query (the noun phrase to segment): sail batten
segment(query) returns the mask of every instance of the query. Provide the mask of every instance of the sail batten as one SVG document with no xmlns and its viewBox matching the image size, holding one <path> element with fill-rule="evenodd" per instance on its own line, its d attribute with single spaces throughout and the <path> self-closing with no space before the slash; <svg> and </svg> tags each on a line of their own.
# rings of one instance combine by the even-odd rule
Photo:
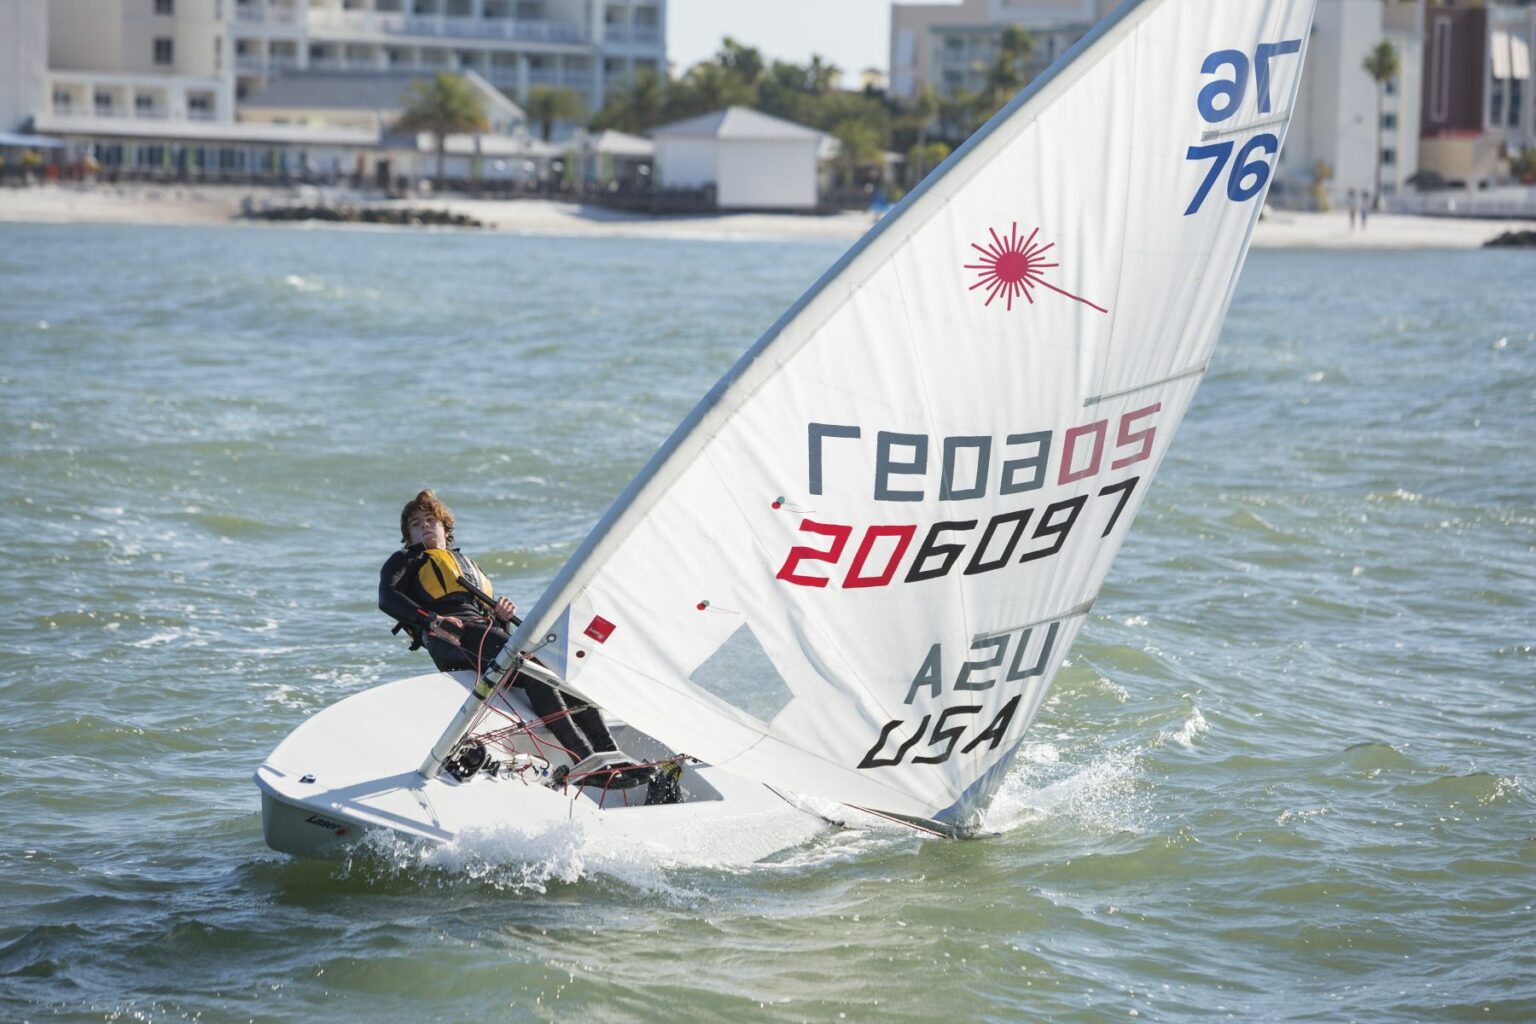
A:
<svg viewBox="0 0 1536 1024">
<path fill-rule="evenodd" d="M 975 829 L 1088 612 L 1209 361 L 1280 146 L 1299 75 L 1313 0 L 1130 0 L 1010 103 L 822 276 L 719 381 L 619 498 L 540 599 L 507 651 L 555 632 L 559 663 L 578 690 L 676 748 L 777 786 L 964 833 Z"/>
</svg>

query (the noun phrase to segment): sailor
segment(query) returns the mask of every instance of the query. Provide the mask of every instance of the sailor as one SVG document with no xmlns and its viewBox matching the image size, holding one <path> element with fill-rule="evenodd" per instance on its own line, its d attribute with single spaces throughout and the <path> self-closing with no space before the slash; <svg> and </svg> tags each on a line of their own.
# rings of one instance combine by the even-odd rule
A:
<svg viewBox="0 0 1536 1024">
<path fill-rule="evenodd" d="M 507 626 L 515 622 L 516 605 L 505 597 L 495 597 L 491 581 L 479 567 L 454 544 L 454 518 L 447 506 L 430 490 L 423 490 L 402 509 L 400 520 L 402 548 L 391 555 L 380 571 L 379 606 L 413 637 L 413 647 L 425 646 L 439 671 L 472 670 L 478 673 L 491 664 L 510 639 Z M 605 769 L 591 784 L 632 785 L 649 780 L 653 770 L 613 756 L 619 749 L 596 708 L 583 703 L 568 705 L 555 687 L 521 674 L 513 683 L 523 690 L 535 714 L 575 762 L 568 773 L 572 779 L 580 779 L 599 762 Z"/>
</svg>

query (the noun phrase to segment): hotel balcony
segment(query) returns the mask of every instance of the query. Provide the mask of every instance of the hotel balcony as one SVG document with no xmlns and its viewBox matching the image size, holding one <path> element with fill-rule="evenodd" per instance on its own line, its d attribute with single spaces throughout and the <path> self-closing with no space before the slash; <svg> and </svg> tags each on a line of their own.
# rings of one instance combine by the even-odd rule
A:
<svg viewBox="0 0 1536 1024">
<path fill-rule="evenodd" d="M 627 44 L 650 47 L 658 46 L 662 39 L 657 26 L 610 24 L 604 27 L 604 43 Z"/>
<path fill-rule="evenodd" d="M 581 26 L 563 22 L 453 16 L 311 9 L 308 21 L 310 32 L 316 36 L 383 39 L 405 36 L 577 44 L 588 41 Z"/>
<path fill-rule="evenodd" d="M 301 19 L 298 10 L 291 6 L 286 5 L 255 3 L 237 3 L 234 8 L 235 21 L 250 24 L 295 24 Z"/>
</svg>

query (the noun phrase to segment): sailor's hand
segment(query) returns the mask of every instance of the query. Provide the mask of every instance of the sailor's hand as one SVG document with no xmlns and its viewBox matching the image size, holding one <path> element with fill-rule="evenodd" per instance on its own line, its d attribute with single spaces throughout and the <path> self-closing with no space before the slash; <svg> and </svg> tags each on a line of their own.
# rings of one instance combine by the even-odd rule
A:
<svg viewBox="0 0 1536 1024">
<path fill-rule="evenodd" d="M 500 597 L 496 601 L 493 611 L 496 618 L 502 622 L 510 622 L 515 615 L 516 611 L 516 605 L 509 599 L 505 597 Z"/>
<path fill-rule="evenodd" d="M 453 616 L 435 616 L 428 627 L 429 635 L 443 640 L 455 646 L 461 643 L 457 632 L 463 629 L 463 621 Z"/>
</svg>

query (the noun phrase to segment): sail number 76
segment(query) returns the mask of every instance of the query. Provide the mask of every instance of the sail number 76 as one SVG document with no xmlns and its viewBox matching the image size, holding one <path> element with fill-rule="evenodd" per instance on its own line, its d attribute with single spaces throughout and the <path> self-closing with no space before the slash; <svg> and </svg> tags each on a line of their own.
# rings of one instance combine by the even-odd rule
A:
<svg viewBox="0 0 1536 1024">
<path fill-rule="evenodd" d="M 1270 62 L 1278 57 L 1301 52 L 1301 39 L 1291 39 L 1273 43 L 1261 43 L 1256 47 L 1252 62 L 1242 51 L 1227 49 L 1210 53 L 1201 64 L 1201 74 L 1217 76 L 1202 88 L 1197 97 L 1197 110 L 1206 122 L 1216 124 L 1235 116 L 1243 104 L 1251 71 L 1254 79 L 1258 114 L 1272 112 Z M 1264 132 L 1249 138 L 1234 154 L 1235 141 L 1231 139 L 1188 147 L 1185 159 L 1195 161 L 1209 160 L 1212 164 L 1183 214 L 1187 217 L 1199 211 L 1213 187 L 1230 165 L 1225 191 L 1230 202 L 1245 202 L 1262 192 L 1271 174 L 1270 159 L 1278 152 L 1279 140 L 1274 133 Z"/>
</svg>

